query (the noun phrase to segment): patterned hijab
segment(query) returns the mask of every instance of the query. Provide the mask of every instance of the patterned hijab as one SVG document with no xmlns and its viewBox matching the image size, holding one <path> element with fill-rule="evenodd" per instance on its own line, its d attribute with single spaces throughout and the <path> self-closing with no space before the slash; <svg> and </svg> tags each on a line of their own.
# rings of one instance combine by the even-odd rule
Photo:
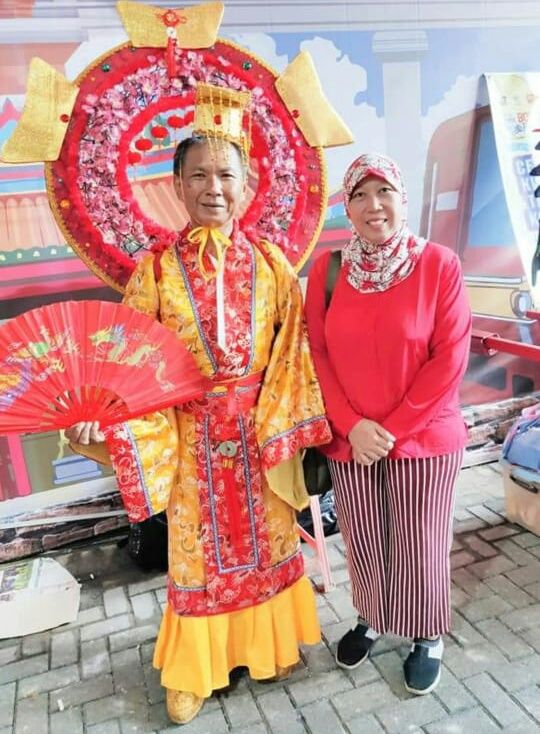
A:
<svg viewBox="0 0 540 734">
<path fill-rule="evenodd" d="M 369 176 L 375 176 L 387 182 L 401 195 L 403 210 L 403 218 L 401 224 L 387 241 L 380 243 L 372 243 L 362 237 L 353 229 L 351 240 L 343 249 L 343 261 L 348 264 L 347 280 L 353 287 L 362 292 L 377 292 L 384 291 L 395 286 L 411 274 L 426 244 L 426 240 L 415 236 L 409 230 L 406 219 L 407 209 L 407 198 L 400 170 L 392 160 L 379 154 L 363 154 L 352 163 L 345 174 L 343 189 L 346 212 L 350 222 L 349 209 L 349 202 L 356 187 Z"/>
</svg>

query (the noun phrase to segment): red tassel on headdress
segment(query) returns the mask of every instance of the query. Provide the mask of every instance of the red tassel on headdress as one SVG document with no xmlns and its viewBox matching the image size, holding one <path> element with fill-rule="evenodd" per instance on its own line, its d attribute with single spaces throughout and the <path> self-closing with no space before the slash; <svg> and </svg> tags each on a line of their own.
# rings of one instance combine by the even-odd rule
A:
<svg viewBox="0 0 540 734">
<path fill-rule="evenodd" d="M 170 78 L 176 76 L 175 47 L 176 49 L 176 38 L 169 36 L 168 39 L 166 54 L 167 69 Z"/>
<path fill-rule="evenodd" d="M 166 51 L 166 60 L 168 73 L 171 78 L 177 75 L 177 70 L 176 66 L 175 53 L 177 42 L 176 33 L 175 29 L 178 24 L 187 22 L 187 17 L 178 15 L 174 10 L 170 9 L 160 16 L 162 21 L 167 28 L 167 33 L 168 39 Z"/>
</svg>

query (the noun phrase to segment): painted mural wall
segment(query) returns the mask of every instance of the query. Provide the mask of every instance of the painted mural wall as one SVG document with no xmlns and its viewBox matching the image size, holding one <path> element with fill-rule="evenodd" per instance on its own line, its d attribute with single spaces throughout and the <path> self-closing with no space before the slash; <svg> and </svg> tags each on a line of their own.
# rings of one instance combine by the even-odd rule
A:
<svg viewBox="0 0 540 734">
<path fill-rule="evenodd" d="M 475 327 L 523 341 L 540 343 L 539 325 L 523 315 L 532 304 L 529 269 L 524 265 L 508 213 L 483 74 L 490 72 L 539 71 L 540 4 L 516 1 L 468 2 L 401 2 L 241 1 L 227 2 L 221 34 L 254 52 L 281 72 L 301 49 L 311 52 L 326 95 L 354 133 L 355 144 L 327 152 L 330 198 L 325 224 L 312 258 L 327 248 L 341 247 L 349 238 L 341 197 L 341 178 L 346 167 L 358 153 L 373 150 L 389 154 L 400 164 L 408 186 L 410 226 L 421 234 L 448 246 L 460 253 L 475 315 Z M 0 319 L 6 319 L 35 306 L 69 298 L 117 298 L 82 263 L 67 246 L 48 208 L 42 165 L 35 164 L 15 166 L 0 164 Z M 100 54 L 127 40 L 111 0 L 0 0 L 0 144 L 10 135 L 23 107 L 27 67 L 32 56 L 39 56 L 73 79 Z M 9 500 L 10 514 L 19 498 L 30 498 L 20 508 L 43 504 L 42 493 L 74 501 L 114 488 L 113 479 L 99 465 L 71 454 L 58 433 L 0 439 L 0 500 Z M 532 362 L 503 356 L 489 359 L 473 354 L 462 392 L 464 404 L 482 403 L 524 394 L 540 388 L 540 371 Z M 133 184 L 143 208 L 163 224 L 174 224 L 177 216 L 168 173 L 171 151 L 165 148 L 147 165 L 139 167 Z M 538 228 L 540 206 L 532 180 L 524 195 L 530 227 Z"/>
</svg>

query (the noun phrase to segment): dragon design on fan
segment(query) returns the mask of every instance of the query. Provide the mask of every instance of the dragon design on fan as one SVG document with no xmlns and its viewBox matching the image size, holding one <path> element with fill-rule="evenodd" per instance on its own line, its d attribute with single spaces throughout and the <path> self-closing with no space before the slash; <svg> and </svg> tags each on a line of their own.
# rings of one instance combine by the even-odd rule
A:
<svg viewBox="0 0 540 734">
<path fill-rule="evenodd" d="M 125 354 L 129 346 L 133 346 L 136 335 L 132 334 L 130 342 L 126 339 L 124 325 L 113 325 L 89 335 L 89 339 L 96 349 L 95 358 L 98 361 L 112 362 L 118 365 L 141 366 L 149 362 L 155 370 L 155 377 L 163 391 L 167 392 L 173 389 L 173 384 L 162 376 L 165 369 L 165 364 L 162 352 L 158 346 L 147 343 L 140 344 L 130 353 Z"/>
</svg>

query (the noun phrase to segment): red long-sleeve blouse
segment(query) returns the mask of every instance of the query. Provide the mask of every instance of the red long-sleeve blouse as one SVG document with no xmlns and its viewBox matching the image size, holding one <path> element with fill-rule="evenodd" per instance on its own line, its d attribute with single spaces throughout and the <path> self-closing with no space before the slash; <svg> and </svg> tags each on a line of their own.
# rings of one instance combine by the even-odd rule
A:
<svg viewBox="0 0 540 734">
<path fill-rule="evenodd" d="M 306 301 L 306 316 L 312 352 L 333 433 L 333 441 L 320 449 L 330 458 L 346 461 L 353 457 L 347 435 L 362 417 L 377 421 L 397 438 L 389 458 L 425 457 L 449 453 L 465 446 L 467 435 L 459 404 L 458 387 L 467 366 L 471 331 L 471 313 L 457 256 L 446 247 L 430 242 L 426 246 L 412 274 L 399 284 L 383 292 L 361 293 L 347 282 L 347 264 L 341 267 L 328 311 L 325 307 L 325 286 L 329 257 L 327 252 L 316 260 L 309 274 Z"/>
</svg>

